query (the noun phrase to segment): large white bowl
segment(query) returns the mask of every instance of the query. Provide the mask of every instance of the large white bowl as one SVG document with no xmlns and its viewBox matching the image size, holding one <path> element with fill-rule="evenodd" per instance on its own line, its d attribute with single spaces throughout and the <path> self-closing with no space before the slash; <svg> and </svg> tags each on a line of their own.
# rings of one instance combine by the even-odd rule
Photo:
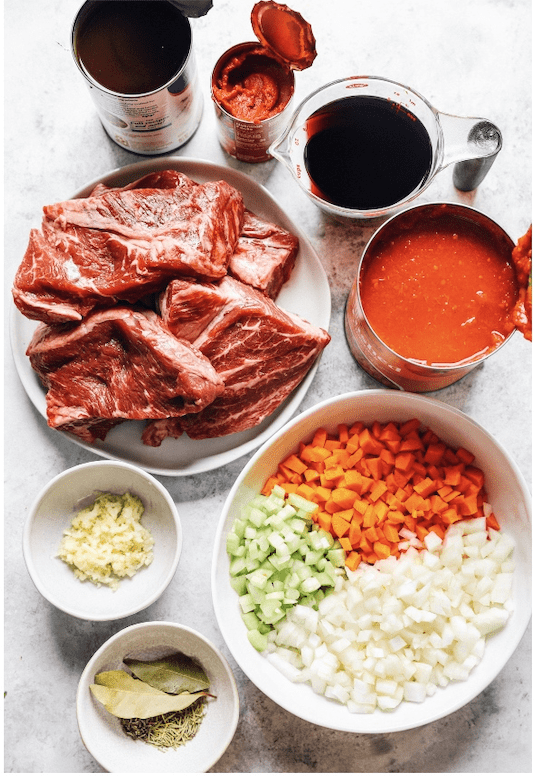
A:
<svg viewBox="0 0 534 776">
<path fill-rule="evenodd" d="M 515 650 L 528 625 L 531 612 L 531 504 L 529 491 L 519 470 L 499 443 L 477 423 L 460 411 L 439 401 L 421 395 L 385 390 L 372 390 L 342 395 L 325 401 L 300 414 L 260 448 L 240 474 L 226 501 L 218 528 L 215 544 L 212 569 L 212 594 L 219 627 L 234 658 L 252 682 L 282 708 L 309 722 L 337 730 L 361 733 L 386 733 L 418 727 L 448 715 L 469 702 L 495 678 Z M 486 652 L 480 664 L 472 672 L 467 681 L 452 683 L 421 703 L 401 703 L 395 711 L 369 714 L 352 714 L 344 706 L 314 693 L 308 685 L 291 683 L 249 644 L 240 614 L 237 596 L 230 584 L 228 556 L 225 549 L 226 536 L 241 507 L 260 491 L 267 477 L 276 470 L 277 463 L 296 450 L 299 442 L 309 440 L 315 429 L 322 426 L 334 432 L 338 423 L 404 421 L 416 417 L 452 447 L 464 446 L 475 454 L 477 464 L 485 473 L 488 496 L 502 527 L 516 542 L 513 599 L 515 610 L 504 629 L 487 639 Z"/>
<path fill-rule="evenodd" d="M 182 548 L 182 529 L 177 509 L 168 491 L 151 475 L 133 465 L 112 461 L 96 461 L 73 467 L 54 477 L 39 493 L 31 506 L 25 525 L 23 537 L 23 552 L 28 571 L 38 591 L 52 604 L 70 615 L 87 620 L 100 621 L 124 618 L 144 609 L 157 600 L 172 580 L 176 570 Z M 106 586 L 98 587 L 88 581 L 81 582 L 65 562 L 56 557 L 64 531 L 78 511 L 87 506 L 102 492 L 122 494 L 128 491 L 142 499 L 145 509 L 141 522 L 151 533 L 154 539 L 154 556 L 151 564 L 141 569 L 131 578 L 124 578 L 115 591 Z"/>
<path fill-rule="evenodd" d="M 226 659 L 214 645 L 200 633 L 186 626 L 168 622 L 147 622 L 128 627 L 111 637 L 91 658 L 81 676 L 78 687 L 76 703 L 79 731 L 85 746 L 97 762 L 109 772 L 142 773 L 168 772 L 173 773 L 204 773 L 218 761 L 232 740 L 239 718 L 239 698 L 234 677 Z M 217 697 L 209 700 L 205 716 L 195 737 L 181 748 L 161 751 L 144 742 L 131 739 L 123 732 L 118 719 L 109 713 L 93 696 L 89 688 L 100 671 L 125 669 L 122 660 L 128 656 L 146 660 L 157 659 L 174 651 L 179 651 L 199 661 L 210 681 L 210 692 Z"/>
</svg>

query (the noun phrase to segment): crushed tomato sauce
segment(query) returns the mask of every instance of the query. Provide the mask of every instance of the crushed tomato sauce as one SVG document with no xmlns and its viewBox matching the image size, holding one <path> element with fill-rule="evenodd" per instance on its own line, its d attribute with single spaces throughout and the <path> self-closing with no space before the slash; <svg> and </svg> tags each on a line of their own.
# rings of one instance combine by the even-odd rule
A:
<svg viewBox="0 0 534 776">
<path fill-rule="evenodd" d="M 458 364 L 482 357 L 500 345 L 514 328 L 512 313 L 518 297 L 518 286 L 513 264 L 474 223 L 443 214 L 428 224 L 417 224 L 413 228 L 401 231 L 388 241 L 383 241 L 364 264 L 360 281 L 362 305 L 370 325 L 387 346 L 403 357 L 429 364 Z"/>
</svg>

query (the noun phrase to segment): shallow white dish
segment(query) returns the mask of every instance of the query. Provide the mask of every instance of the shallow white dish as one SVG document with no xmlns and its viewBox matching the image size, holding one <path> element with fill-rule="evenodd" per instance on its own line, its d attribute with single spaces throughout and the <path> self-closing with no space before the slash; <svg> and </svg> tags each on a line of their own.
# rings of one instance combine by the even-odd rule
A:
<svg viewBox="0 0 534 776">
<path fill-rule="evenodd" d="M 531 612 L 531 502 L 529 492 L 520 471 L 497 441 L 477 423 L 462 412 L 439 401 L 414 394 L 384 390 L 372 390 L 346 394 L 326 400 L 296 417 L 257 451 L 242 471 L 227 498 L 217 530 L 212 566 L 212 595 L 218 623 L 227 644 L 236 661 L 252 682 L 277 704 L 293 714 L 314 724 L 338 730 L 360 733 L 385 733 L 414 728 L 435 721 L 459 709 L 478 695 L 497 675 L 515 650 L 529 623 Z M 276 469 L 277 463 L 298 448 L 298 442 L 308 440 L 316 429 L 322 426 L 334 432 L 338 423 L 404 421 L 416 417 L 452 447 L 464 446 L 476 455 L 476 463 L 485 473 L 488 498 L 503 529 L 516 541 L 514 556 L 516 567 L 514 574 L 513 599 L 515 610 L 504 628 L 488 639 L 484 657 L 465 682 L 451 683 L 421 703 L 401 703 L 394 711 L 369 714 L 351 714 L 344 706 L 314 693 L 309 686 L 290 682 L 250 645 L 240 613 L 237 595 L 230 585 L 229 564 L 225 546 L 227 534 L 241 507 L 260 491 L 266 479 Z"/>
<path fill-rule="evenodd" d="M 265 188 L 241 172 L 208 162 L 179 157 L 164 157 L 156 159 L 148 159 L 113 171 L 91 182 L 74 194 L 73 198 L 87 196 L 97 183 L 102 182 L 110 186 L 122 186 L 154 170 L 177 169 L 199 182 L 223 179 L 239 190 L 243 195 L 246 206 L 255 213 L 289 230 L 299 238 L 300 247 L 292 276 L 282 289 L 277 299 L 279 306 L 326 330 L 329 328 L 331 309 L 330 289 L 324 269 L 313 247 L 301 230 L 287 217 L 276 201 Z M 141 466 L 149 472 L 165 475 L 189 475 L 218 468 L 246 454 L 262 444 L 292 416 L 306 394 L 318 367 L 317 361 L 301 384 L 274 413 L 253 429 L 224 437 L 205 440 L 191 440 L 185 435 L 179 439 L 166 438 L 158 449 L 141 444 L 141 438 L 144 422 L 128 421 L 111 430 L 104 441 L 87 444 L 74 435 L 59 431 L 63 435 L 83 448 L 106 458 L 122 460 Z M 46 418 L 46 393 L 25 354 L 37 323 L 25 318 L 13 304 L 11 315 L 11 342 L 15 364 L 22 383 L 31 401 L 42 416 Z"/>
<path fill-rule="evenodd" d="M 73 467 L 54 477 L 37 495 L 29 511 L 23 534 L 23 551 L 27 569 L 38 591 L 53 605 L 72 616 L 91 621 L 115 620 L 129 616 L 146 608 L 157 600 L 170 583 L 176 571 L 182 547 L 182 529 L 177 509 L 169 493 L 153 476 L 133 465 L 112 461 L 96 461 Z M 80 581 L 66 563 L 56 557 L 64 531 L 78 511 L 92 503 L 100 492 L 109 492 L 121 495 L 128 491 L 142 499 L 145 509 L 140 523 L 150 531 L 154 539 L 154 556 L 151 564 L 141 569 L 131 578 L 122 579 L 116 591 L 106 586 L 98 587 L 88 581 Z"/>
<path fill-rule="evenodd" d="M 101 646 L 89 661 L 81 676 L 77 691 L 76 706 L 79 731 L 84 745 L 97 762 L 109 772 L 142 773 L 168 772 L 173 773 L 195 773 L 206 772 L 218 761 L 232 740 L 239 718 L 239 698 L 234 677 L 226 659 L 212 643 L 201 634 L 189 627 L 169 622 L 147 622 L 130 626 L 117 633 Z M 157 659 L 175 651 L 179 651 L 199 661 L 210 681 L 210 692 L 217 697 L 209 700 L 206 714 L 196 736 L 185 745 L 175 750 L 160 751 L 149 744 L 131 739 L 123 732 L 118 719 L 109 713 L 93 696 L 89 688 L 97 673 L 108 670 L 126 669 L 122 662 L 126 656 L 147 660 Z"/>
</svg>

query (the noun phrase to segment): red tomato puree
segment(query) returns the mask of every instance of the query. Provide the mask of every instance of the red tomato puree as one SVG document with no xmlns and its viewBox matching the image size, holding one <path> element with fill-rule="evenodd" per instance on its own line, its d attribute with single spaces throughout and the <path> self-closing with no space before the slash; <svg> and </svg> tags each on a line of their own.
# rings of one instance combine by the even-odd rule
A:
<svg viewBox="0 0 534 776">
<path fill-rule="evenodd" d="M 221 106 L 234 117 L 249 122 L 258 123 L 279 113 L 288 104 L 293 92 L 293 78 L 291 71 L 269 54 L 265 48 L 257 46 L 251 50 L 247 47 L 244 51 L 228 58 L 217 73 L 213 83 L 213 94 Z"/>
<path fill-rule="evenodd" d="M 364 263 L 360 284 L 362 306 L 370 325 L 386 345 L 405 358 L 429 364 L 453 364 L 478 359 L 498 346 L 514 328 L 510 317 L 519 294 L 513 266 L 478 226 L 462 219 L 444 216 L 428 225 L 418 225 L 415 229 L 400 232 L 390 240 L 384 241 Z"/>
</svg>

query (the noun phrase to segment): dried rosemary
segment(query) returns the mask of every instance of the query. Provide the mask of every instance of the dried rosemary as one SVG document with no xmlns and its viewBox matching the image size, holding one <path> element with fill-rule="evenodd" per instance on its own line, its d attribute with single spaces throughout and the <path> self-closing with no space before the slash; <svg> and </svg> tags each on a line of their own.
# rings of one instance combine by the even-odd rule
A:
<svg viewBox="0 0 534 776">
<path fill-rule="evenodd" d="M 197 733 L 206 711 L 206 697 L 201 697 L 188 707 L 181 710 L 168 713 L 145 719 L 133 718 L 120 720 L 123 729 L 127 735 L 135 739 L 139 739 L 161 749 L 178 748 L 194 738 Z"/>
</svg>

